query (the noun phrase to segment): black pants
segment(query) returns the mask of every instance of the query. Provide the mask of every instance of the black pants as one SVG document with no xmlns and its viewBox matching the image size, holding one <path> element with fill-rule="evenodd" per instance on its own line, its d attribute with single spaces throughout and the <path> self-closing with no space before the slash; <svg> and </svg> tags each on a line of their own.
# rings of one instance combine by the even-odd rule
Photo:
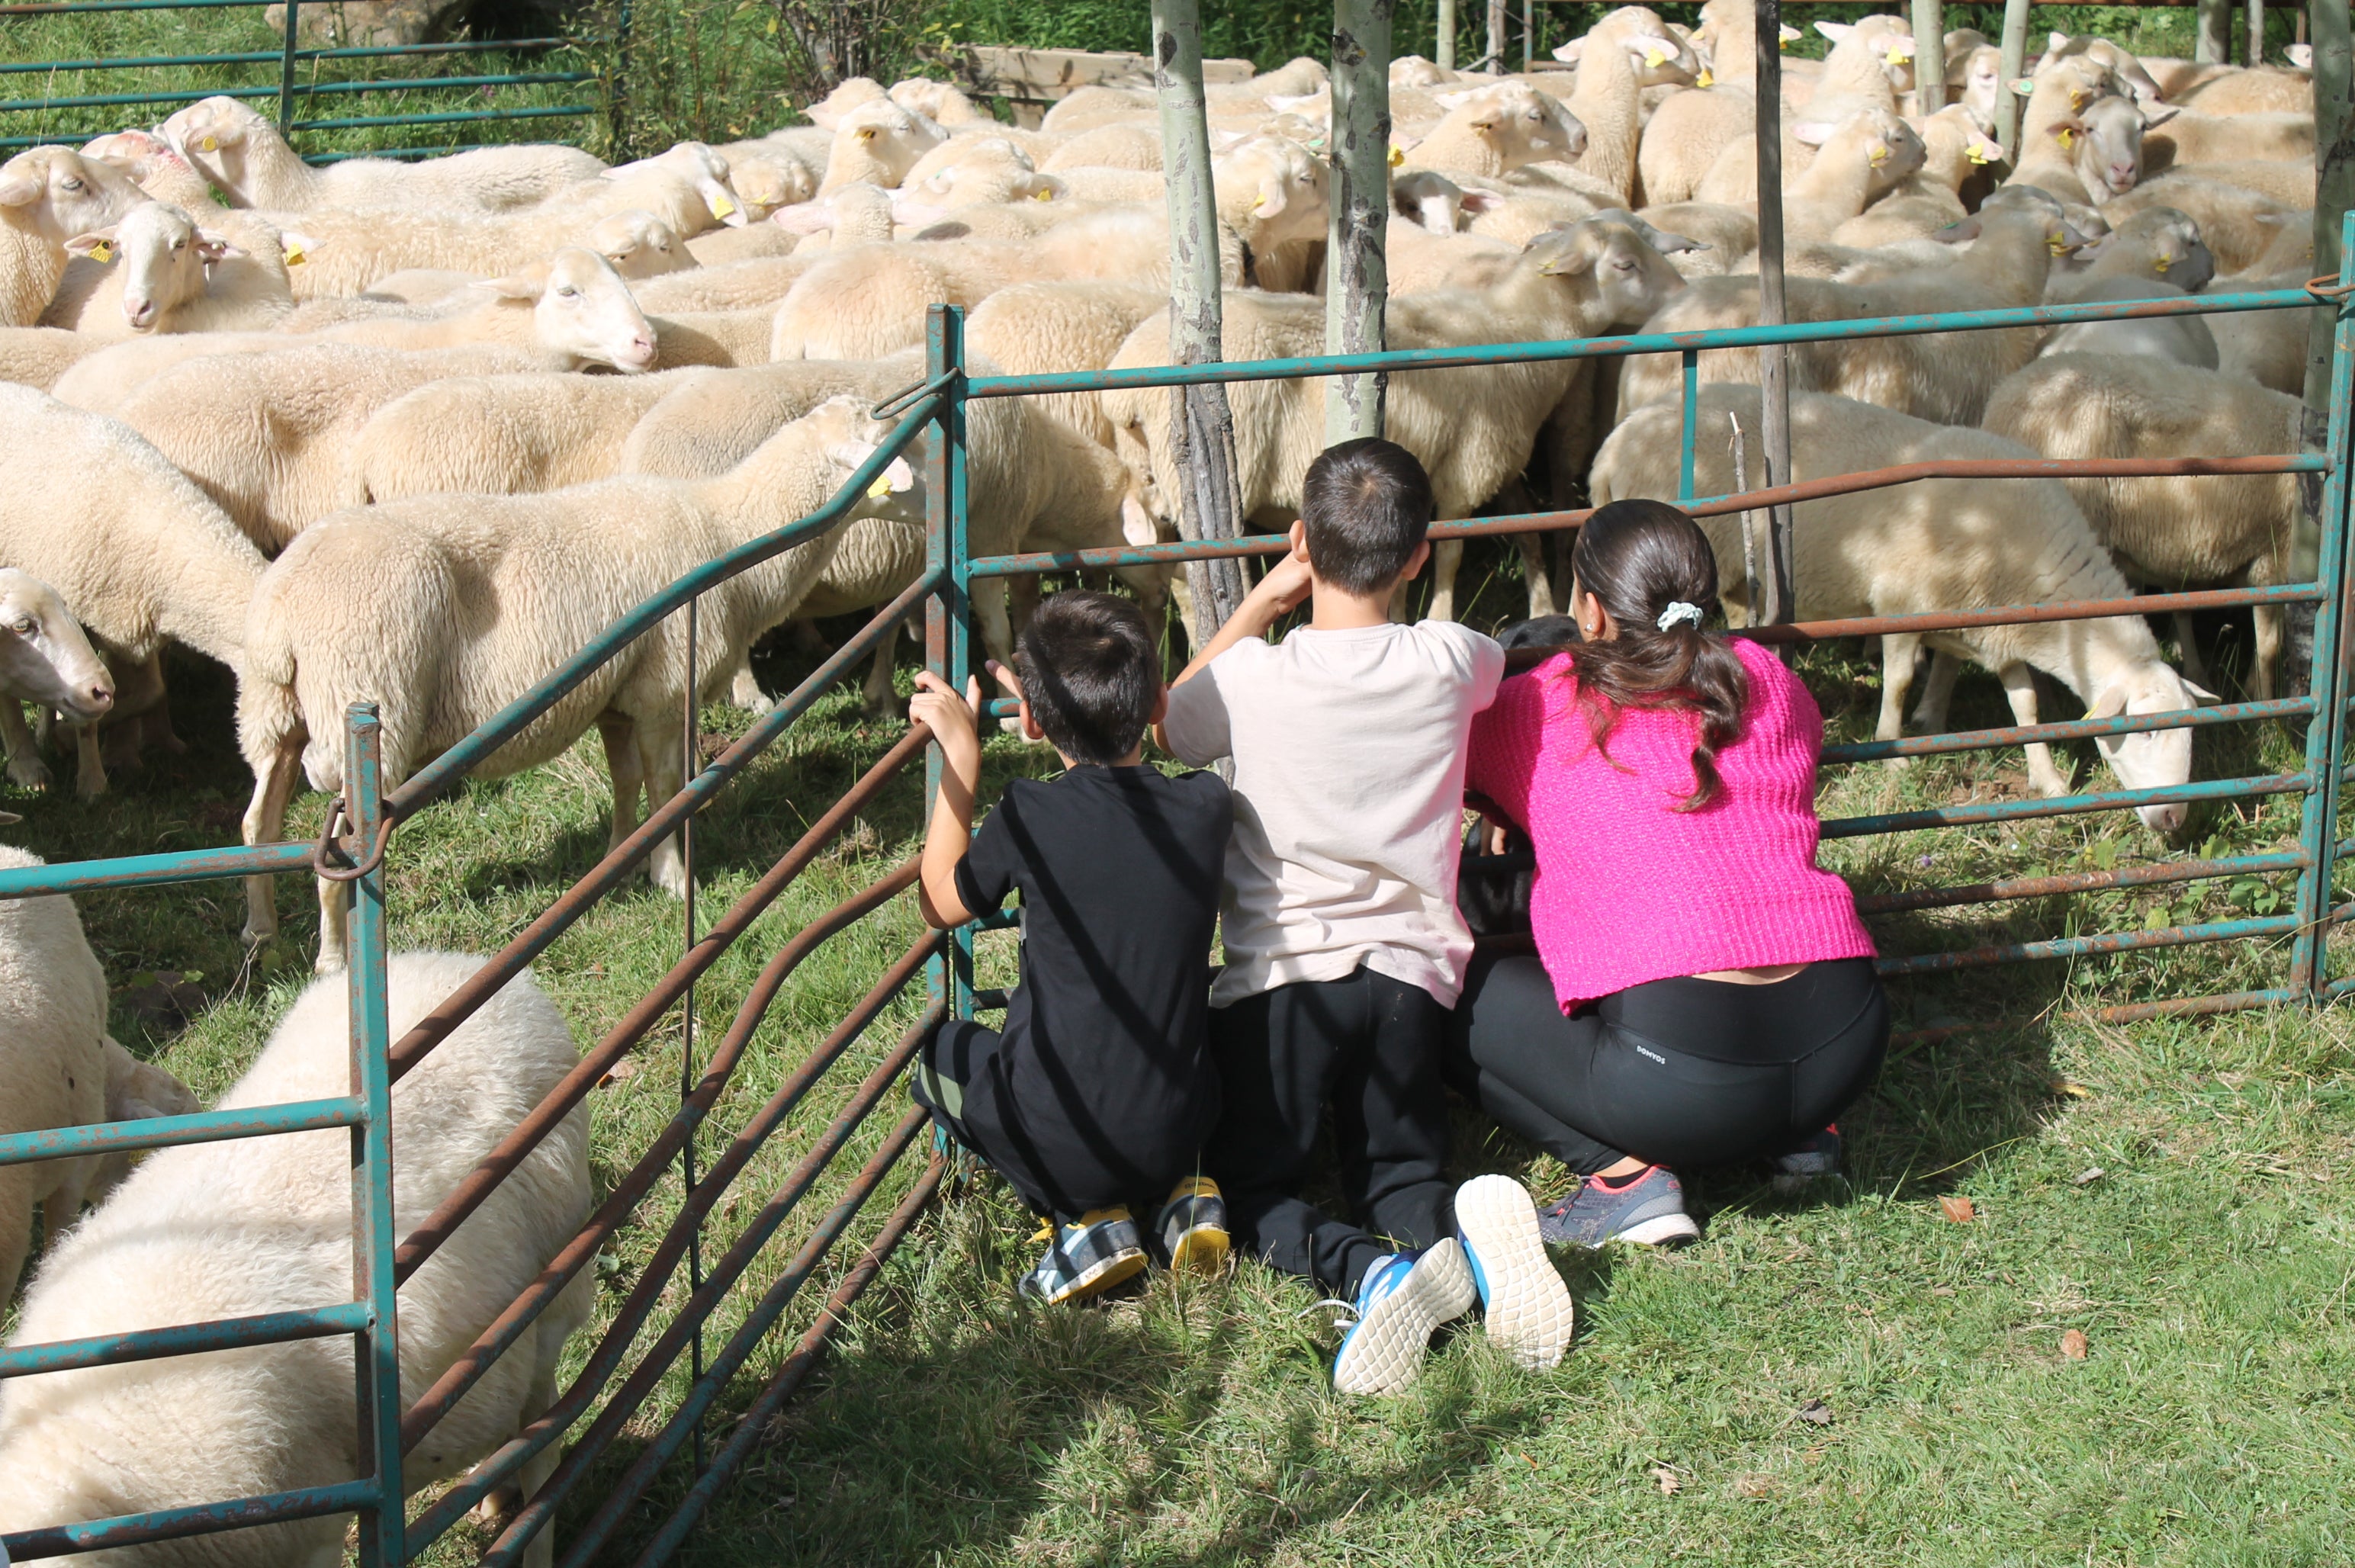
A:
<svg viewBox="0 0 2355 1568">
<path fill-rule="evenodd" d="M 1824 1128 L 1868 1086 L 1880 1066 L 1890 1033 L 1886 998 L 1869 958 L 1817 962 L 1778 984 L 1749 985 L 1678 977 L 1636 986 L 1563 1017 L 1544 968 L 1532 957 L 1476 959 L 1451 1025 L 1449 1081 L 1501 1123 L 1585 1176 L 1630 1157 L 1672 1168 L 1710 1166 L 1775 1153 Z"/>
<path fill-rule="evenodd" d="M 1205 1167 L 1221 1187 L 1236 1243 L 1277 1268 L 1316 1280 L 1342 1296 L 1353 1296 L 1366 1267 L 1387 1253 L 1432 1245 L 1452 1231 L 1451 1189 L 1444 1178 L 1447 1127 L 1440 1071 L 1447 1013 L 1420 987 L 1362 968 L 1341 981 L 1293 983 L 1210 1011 L 1209 1043 L 1222 1084 L 1223 1110 L 1205 1151 Z M 1318 1128 L 1328 1105 L 1340 1187 L 1352 1222 L 1332 1220 L 1298 1197 L 1308 1178 Z"/>
</svg>

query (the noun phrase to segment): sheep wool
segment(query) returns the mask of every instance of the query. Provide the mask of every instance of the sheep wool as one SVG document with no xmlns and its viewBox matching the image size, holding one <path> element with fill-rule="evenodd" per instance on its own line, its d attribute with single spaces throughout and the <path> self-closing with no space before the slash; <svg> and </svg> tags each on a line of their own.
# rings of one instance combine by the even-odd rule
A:
<svg viewBox="0 0 2355 1568">
<path fill-rule="evenodd" d="M 105 1121 L 107 984 L 69 896 L 0 901 L 0 1135 Z M 77 1218 L 98 1161 L 85 1158 L 0 1167 L 0 1304 L 11 1297 L 27 1252 L 35 1205 L 38 1201 L 51 1240 Z M 0 869 L 16 869 L 42 866 L 42 858 L 13 846 L 0 846 Z M 70 1338 L 88 1329 L 69 1329 L 46 1338 Z"/>
</svg>

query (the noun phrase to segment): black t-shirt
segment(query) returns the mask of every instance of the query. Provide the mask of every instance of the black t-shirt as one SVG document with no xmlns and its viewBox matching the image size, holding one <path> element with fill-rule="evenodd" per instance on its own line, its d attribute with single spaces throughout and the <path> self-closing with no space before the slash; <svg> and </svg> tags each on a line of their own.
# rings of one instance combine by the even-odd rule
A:
<svg viewBox="0 0 2355 1568">
<path fill-rule="evenodd" d="M 1076 766 L 1054 782 L 1015 780 L 955 870 L 958 896 L 972 912 L 992 911 L 1018 890 L 1023 911 L 1020 982 L 1009 998 L 1002 1045 L 964 1093 L 963 1117 L 1010 1179 L 1071 1211 L 1128 1200 L 1157 1201 L 1176 1178 L 1191 1171 L 1220 1103 L 1206 1045 L 1209 958 L 1233 809 L 1227 784 L 1209 772 L 1168 777 L 1151 767 Z"/>
</svg>

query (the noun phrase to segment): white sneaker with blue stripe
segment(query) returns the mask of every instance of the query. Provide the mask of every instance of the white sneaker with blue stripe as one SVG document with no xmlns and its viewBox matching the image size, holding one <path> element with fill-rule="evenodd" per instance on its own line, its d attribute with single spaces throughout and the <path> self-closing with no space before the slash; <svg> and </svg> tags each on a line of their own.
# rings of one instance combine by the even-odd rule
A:
<svg viewBox="0 0 2355 1568">
<path fill-rule="evenodd" d="M 1452 1236 L 1425 1250 L 1385 1255 L 1367 1268 L 1352 1307 L 1358 1317 L 1340 1345 L 1334 1365 L 1335 1387 L 1342 1392 L 1389 1395 L 1408 1387 L 1417 1378 L 1434 1328 L 1467 1312 L 1478 1296 L 1460 1243 Z"/>
<path fill-rule="evenodd" d="M 1524 1187 L 1506 1176 L 1491 1174 L 1474 1179 L 1460 1187 L 1454 1200 L 1458 1234 L 1483 1308 L 1487 1334 L 1524 1368 L 1540 1371 L 1558 1365 L 1575 1335 L 1572 1296 L 1546 1252 L 1534 1203 Z"/>
</svg>

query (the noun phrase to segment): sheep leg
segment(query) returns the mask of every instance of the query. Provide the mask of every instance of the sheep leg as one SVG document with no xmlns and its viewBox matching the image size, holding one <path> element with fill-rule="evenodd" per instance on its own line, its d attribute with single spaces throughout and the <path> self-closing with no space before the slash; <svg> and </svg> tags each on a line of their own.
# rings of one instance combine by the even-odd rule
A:
<svg viewBox="0 0 2355 1568">
<path fill-rule="evenodd" d="M 299 735 L 282 739 L 269 764 L 258 773 L 255 792 L 242 823 L 242 839 L 249 848 L 282 839 L 285 814 L 300 769 L 304 740 Z M 257 946 L 274 936 L 278 929 L 273 877 L 263 875 L 246 878 L 248 918 L 242 939 L 248 946 Z"/>
<path fill-rule="evenodd" d="M 1039 578 L 1034 575 L 1024 575 L 1007 581 L 1010 633 L 1016 636 L 1028 624 L 1040 600 Z"/>
<path fill-rule="evenodd" d="M 1917 732 L 1942 733 L 1949 730 L 1949 714 L 1952 694 L 1963 663 L 1957 656 L 1941 649 L 1933 649 L 1931 667 L 1912 721 Z"/>
<path fill-rule="evenodd" d="M 2173 613 L 2173 622 L 2179 650 L 2182 673 L 2197 685 L 2212 688 L 2214 684 L 2207 669 L 2195 635 L 2192 617 L 2189 613 L 2178 611 Z"/>
<path fill-rule="evenodd" d="M 642 731 L 638 748 L 650 812 L 671 800 L 684 785 L 685 765 L 677 746 L 657 739 L 650 744 Z M 688 887 L 680 835 L 673 832 L 655 845 L 648 860 L 648 874 L 656 886 L 675 897 L 684 899 Z"/>
<path fill-rule="evenodd" d="M 2251 675 L 2251 690 L 2255 700 L 2271 700 L 2275 695 L 2275 676 L 2283 644 L 2285 629 L 2284 611 L 2278 605 L 2261 605 L 2254 607 L 2255 659 Z"/>
<path fill-rule="evenodd" d="M 94 798 L 106 793 L 108 783 L 102 754 L 102 745 L 97 722 L 69 725 L 75 738 L 77 752 L 77 795 L 85 799 Z"/>
<path fill-rule="evenodd" d="M 25 719 L 21 701 L 0 695 L 0 742 L 5 742 L 7 775 L 11 782 L 24 788 L 46 792 L 52 781 L 48 768 L 38 755 L 33 735 Z"/>
<path fill-rule="evenodd" d="M 1914 677 L 1921 643 L 1919 634 L 1891 634 L 1881 638 L 1883 665 L 1881 708 L 1875 733 L 1876 740 L 1891 741 L 1902 738 L 1904 700 Z M 1910 759 L 1890 758 L 1891 767 L 1909 766 Z"/>
<path fill-rule="evenodd" d="M 879 714 L 890 708 L 896 694 L 893 684 L 897 635 L 884 637 L 874 654 L 862 693 L 862 704 L 867 712 Z"/>
<path fill-rule="evenodd" d="M 2038 703 L 2032 672 L 2025 663 L 2016 662 L 2003 667 L 1998 672 L 2017 724 L 2029 727 L 2038 722 Z M 2044 796 L 2057 796 L 2069 793 L 2069 782 L 2057 766 L 2048 744 L 2038 742 L 2025 747 L 2030 787 Z"/>
<path fill-rule="evenodd" d="M 773 709 L 774 702 L 762 688 L 751 668 L 749 645 L 731 679 L 729 699 L 731 705 L 762 717 Z"/>
<path fill-rule="evenodd" d="M 1005 578 L 992 578 L 975 581 L 970 590 L 970 599 L 987 656 L 1009 666 L 1012 660 L 1013 632 L 1008 609 L 1007 583 Z"/>
<path fill-rule="evenodd" d="M 616 848 L 636 830 L 642 819 L 638 809 L 645 778 L 637 745 L 634 721 L 623 714 L 611 712 L 599 715 L 597 725 L 605 752 L 612 782 L 613 805 L 609 849 Z"/>
<path fill-rule="evenodd" d="M 1556 614 L 1557 602 L 1544 557 L 1543 536 L 1535 534 L 1515 535 L 1514 540 L 1522 559 L 1529 602 L 1529 614 L 1531 619 Z"/>
<path fill-rule="evenodd" d="M 314 975 L 325 976 L 341 973 L 346 967 L 348 912 L 347 885 L 319 877 L 315 880 L 319 915 L 320 946 L 314 966 Z"/>
<path fill-rule="evenodd" d="M 1458 539 L 1439 541 L 1433 548 L 1432 557 L 1433 591 L 1427 617 L 1436 621 L 1452 621 L 1455 619 L 1455 587 L 1464 551 L 1463 543 Z M 1403 609 L 1402 601 L 1393 598 L 1393 619 L 1399 618 Z"/>
</svg>

